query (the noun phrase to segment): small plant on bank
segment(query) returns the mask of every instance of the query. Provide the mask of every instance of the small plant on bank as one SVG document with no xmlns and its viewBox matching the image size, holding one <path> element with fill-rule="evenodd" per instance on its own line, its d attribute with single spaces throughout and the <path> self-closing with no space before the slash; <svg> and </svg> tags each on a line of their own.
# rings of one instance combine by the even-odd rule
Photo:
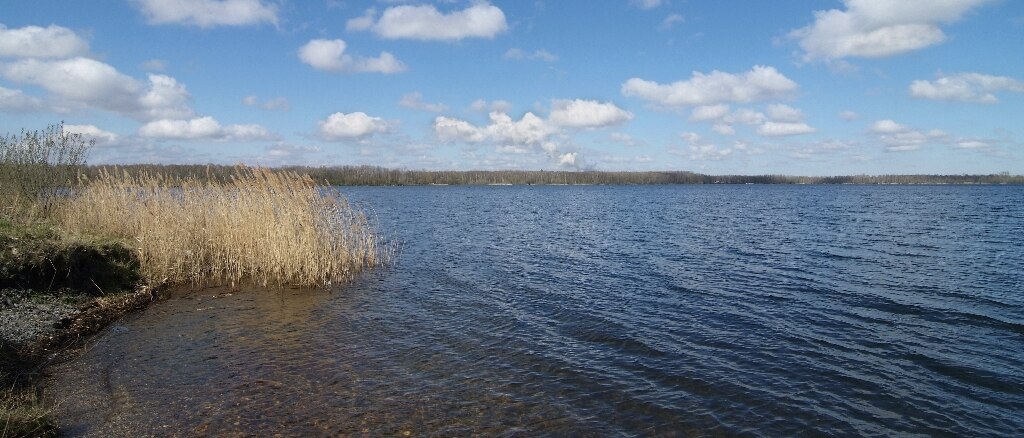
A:
<svg viewBox="0 0 1024 438">
<path fill-rule="evenodd" d="M 67 192 L 68 188 L 73 184 L 86 160 L 86 155 L 94 143 L 85 139 L 79 134 L 65 131 L 62 123 L 35 131 L 22 131 L 19 135 L 11 134 L 0 136 L 0 209 L 0 218 L 26 222 L 45 216 Z"/>
</svg>

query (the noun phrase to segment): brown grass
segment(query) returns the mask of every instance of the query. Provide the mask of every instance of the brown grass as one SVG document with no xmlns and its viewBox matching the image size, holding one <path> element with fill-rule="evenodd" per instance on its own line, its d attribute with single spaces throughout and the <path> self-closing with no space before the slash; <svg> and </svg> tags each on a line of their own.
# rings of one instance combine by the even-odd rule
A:
<svg viewBox="0 0 1024 438">
<path fill-rule="evenodd" d="M 85 181 L 58 214 L 58 220 L 68 231 L 124 238 L 134 243 L 138 252 L 142 274 L 152 281 L 201 285 L 234 285 L 247 280 L 263 285 L 325 286 L 349 280 L 364 268 L 383 264 L 390 253 L 368 224 L 365 215 L 353 209 L 336 190 L 319 186 L 308 176 L 259 168 L 237 167 L 229 181 L 217 182 L 210 179 L 191 177 L 175 179 L 145 173 L 131 175 L 125 172 L 103 171 L 93 181 Z"/>
</svg>

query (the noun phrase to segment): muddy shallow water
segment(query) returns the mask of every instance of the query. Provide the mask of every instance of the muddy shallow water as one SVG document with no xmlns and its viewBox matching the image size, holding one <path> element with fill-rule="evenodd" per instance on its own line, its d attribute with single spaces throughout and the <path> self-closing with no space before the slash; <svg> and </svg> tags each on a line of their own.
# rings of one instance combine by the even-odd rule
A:
<svg viewBox="0 0 1024 438">
<path fill-rule="evenodd" d="M 361 276 L 354 284 L 328 291 L 207 289 L 180 293 L 108 329 L 79 359 L 55 368 L 48 391 L 58 402 L 57 419 L 71 435 L 205 434 L 536 435 L 540 434 L 661 435 L 1015 435 L 1024 431 L 1024 221 L 1024 187 L 860 187 L 854 186 L 596 187 L 433 187 L 344 189 L 354 203 L 374 210 L 385 233 L 403 243 L 395 266 Z"/>
</svg>

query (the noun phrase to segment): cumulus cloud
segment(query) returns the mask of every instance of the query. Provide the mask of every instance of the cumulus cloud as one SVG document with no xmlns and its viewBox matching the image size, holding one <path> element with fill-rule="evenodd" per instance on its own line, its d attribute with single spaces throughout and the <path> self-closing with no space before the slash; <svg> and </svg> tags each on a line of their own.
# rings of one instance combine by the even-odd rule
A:
<svg viewBox="0 0 1024 438">
<path fill-rule="evenodd" d="M 250 95 L 243 98 L 242 102 L 247 106 L 254 107 L 269 111 L 286 111 L 290 110 L 290 104 L 287 98 L 283 97 L 278 97 L 263 101 L 258 96 Z"/>
<path fill-rule="evenodd" d="M 568 167 L 576 167 L 580 165 L 581 157 L 578 152 L 568 152 L 558 156 L 557 161 L 558 165 Z"/>
<path fill-rule="evenodd" d="M 717 123 L 712 126 L 712 130 L 717 133 L 721 135 L 727 136 L 731 136 L 736 134 L 735 128 L 731 125 L 726 123 Z"/>
<path fill-rule="evenodd" d="M 662 84 L 638 78 L 632 78 L 623 83 L 621 91 L 624 96 L 637 97 L 660 106 L 673 107 L 711 105 L 728 102 L 750 102 L 786 96 L 795 91 L 798 87 L 796 83 L 777 71 L 773 66 L 755 66 L 748 72 L 736 74 L 714 71 L 708 74 L 693 72 L 691 79 L 677 81 L 670 84 Z"/>
<path fill-rule="evenodd" d="M 482 112 L 497 112 L 506 113 L 511 109 L 512 105 L 510 102 L 503 100 L 497 100 L 490 102 L 482 99 L 478 99 L 471 103 L 470 108 L 475 111 Z"/>
<path fill-rule="evenodd" d="M 713 122 L 712 130 L 720 135 L 730 136 L 736 133 L 735 125 L 758 125 L 757 133 L 762 136 L 769 137 L 789 136 L 812 133 L 816 131 L 814 128 L 804 123 L 804 113 L 798 109 L 782 104 L 771 104 L 766 107 L 765 113 L 747 108 L 741 108 L 731 112 L 729 105 L 723 104 L 699 106 L 693 109 L 690 116 L 690 121 L 705 122 Z"/>
<path fill-rule="evenodd" d="M 0 111 L 11 112 L 27 112 L 40 110 L 44 108 L 44 104 L 42 100 L 33 96 L 26 95 L 20 90 L 0 87 Z"/>
<path fill-rule="evenodd" d="M 632 119 L 633 115 L 612 103 L 579 99 L 567 100 L 552 100 L 552 112 L 546 119 L 528 111 L 518 121 L 502 111 L 490 111 L 488 125 L 478 126 L 464 120 L 443 116 L 435 117 L 433 128 L 438 139 L 447 142 L 461 142 L 473 144 L 493 144 L 497 152 L 521 154 L 541 152 L 557 165 L 581 168 L 586 167 L 583 155 L 572 146 L 568 133 L 574 129 L 595 129 L 622 124 Z M 635 140 L 624 134 L 618 133 L 611 136 L 612 140 L 627 144 L 636 144 Z M 480 101 L 479 108 L 487 107 L 486 102 Z"/>
<path fill-rule="evenodd" d="M 620 108 L 613 103 L 607 102 L 601 102 L 590 100 L 576 99 L 572 100 L 553 100 L 553 107 L 548 119 L 552 123 L 558 126 L 572 128 L 597 128 L 618 125 L 633 119 L 633 114 Z"/>
<path fill-rule="evenodd" d="M 772 104 L 767 107 L 766 111 L 769 118 L 775 121 L 784 122 L 800 122 L 804 120 L 804 115 L 801 110 L 782 104 Z"/>
<path fill-rule="evenodd" d="M 889 134 L 907 131 L 909 130 L 909 128 L 890 119 L 880 120 L 873 123 L 869 130 L 870 132 L 878 134 Z"/>
<path fill-rule="evenodd" d="M 248 141 L 271 140 L 277 138 L 263 126 L 252 124 L 222 126 L 217 120 L 212 117 L 208 116 L 186 120 L 161 119 L 149 122 L 140 127 L 137 133 L 142 137 L 157 139 L 190 140 Z"/>
<path fill-rule="evenodd" d="M 958 20 L 971 10 L 993 0 L 904 0 L 900 1 L 882 0 L 843 0 L 845 10 L 835 9 L 815 12 L 815 22 L 805 27 L 791 31 L 787 37 L 797 40 L 804 53 L 804 60 L 834 60 L 850 57 L 876 58 L 897 55 L 932 46 L 944 42 L 947 38 L 940 25 Z"/>
<path fill-rule="evenodd" d="M 859 114 L 853 111 L 847 110 L 839 113 L 839 116 L 842 120 L 849 121 L 857 120 L 860 116 Z"/>
<path fill-rule="evenodd" d="M 991 145 L 987 142 L 979 140 L 964 139 L 956 142 L 955 147 L 962 149 L 980 149 L 987 148 Z"/>
<path fill-rule="evenodd" d="M 11 81 L 36 85 L 59 96 L 72 100 L 94 104 L 105 109 L 118 110 L 133 109 L 137 106 L 139 85 L 134 79 L 119 72 L 110 65 L 84 57 L 76 57 L 67 60 L 51 61 L 44 61 L 33 59 L 26 59 L 0 66 L 0 72 Z"/>
<path fill-rule="evenodd" d="M 726 116 L 730 110 L 730 106 L 726 104 L 719 104 L 715 105 L 706 105 L 697 107 L 692 110 L 690 118 L 691 121 L 707 121 L 718 120 Z"/>
<path fill-rule="evenodd" d="M 278 21 L 277 8 L 274 4 L 264 2 L 260 0 L 134 0 L 149 24 L 180 24 L 208 28 L 220 26 L 240 26 L 267 23 L 276 25 Z"/>
<path fill-rule="evenodd" d="M 178 83 L 173 77 L 152 74 L 148 76 L 149 86 L 138 99 L 146 118 L 152 119 L 169 118 L 184 118 L 192 116 L 194 113 L 189 104 L 191 97 L 184 85 Z"/>
<path fill-rule="evenodd" d="M 375 134 L 387 132 L 390 128 L 389 124 L 384 120 L 380 118 L 370 116 L 362 112 L 345 113 L 337 112 L 332 114 L 318 124 L 320 136 L 326 140 L 336 141 L 345 140 L 352 140 L 365 138 Z"/>
<path fill-rule="evenodd" d="M 954 75 L 941 75 L 933 81 L 921 80 L 913 81 L 909 87 L 910 96 L 922 99 L 993 104 L 1000 101 L 994 93 L 1001 92 L 1011 92 L 1024 93 L 1024 82 L 1010 77 L 989 75 L 977 73 L 962 73 Z"/>
<path fill-rule="evenodd" d="M 722 160 L 731 156 L 733 152 L 732 148 L 726 147 L 720 147 L 714 144 L 705 142 L 699 134 L 692 132 L 685 132 L 679 135 L 688 145 L 688 150 L 684 151 L 677 151 L 671 148 L 668 152 L 680 155 L 687 155 L 691 160 L 698 161 L 713 161 Z"/>
<path fill-rule="evenodd" d="M 70 124 L 63 124 L 63 132 L 77 134 L 81 135 L 83 139 L 94 141 L 98 146 L 105 146 L 115 144 L 119 141 L 120 137 L 116 134 L 108 131 L 103 130 L 93 125 L 86 124 L 82 125 Z"/>
<path fill-rule="evenodd" d="M 346 30 L 350 32 L 357 31 L 365 31 L 371 29 L 375 21 L 377 12 L 375 8 L 371 8 L 366 10 L 362 16 L 350 19 L 346 21 Z"/>
<path fill-rule="evenodd" d="M 406 66 L 391 54 L 383 51 L 378 57 L 355 57 L 345 53 L 348 45 L 341 39 L 328 40 L 324 39 L 315 39 L 310 41 L 299 50 L 299 56 L 300 60 L 318 70 L 332 72 L 365 73 L 380 73 L 389 74 L 398 73 L 406 70 Z"/>
<path fill-rule="evenodd" d="M 31 26 L 10 29 L 0 23 L 0 57 L 31 58 L 66 58 L 86 54 L 89 50 L 89 44 L 70 29 L 55 25 L 51 25 L 47 27 Z"/>
<path fill-rule="evenodd" d="M 784 122 L 768 121 L 759 126 L 757 132 L 760 136 L 772 137 L 789 136 L 813 133 L 817 130 L 803 122 Z"/>
<path fill-rule="evenodd" d="M 421 93 L 417 92 L 414 92 L 403 95 L 399 102 L 400 106 L 407 108 L 431 112 L 442 112 L 448 109 L 446 105 L 439 103 L 430 103 L 423 101 L 423 97 Z"/>
<path fill-rule="evenodd" d="M 502 56 L 506 59 L 515 60 L 539 60 L 547 62 L 553 62 L 558 60 L 557 56 L 543 49 L 536 50 L 530 53 L 519 48 L 511 48 Z"/>
<path fill-rule="evenodd" d="M 943 139 L 948 135 L 941 130 L 933 130 L 926 132 L 913 129 L 889 119 L 875 121 L 868 129 L 869 133 L 874 134 L 877 139 L 884 144 L 887 151 L 896 152 L 912 151 L 920 149 L 925 144 Z"/>
<path fill-rule="evenodd" d="M 368 30 L 385 39 L 411 39 L 433 41 L 456 41 L 468 38 L 492 38 L 508 29 L 505 15 L 501 9 L 486 2 L 478 2 L 465 9 L 442 13 L 433 5 L 402 5 L 387 8 L 374 23 L 376 11 L 367 11 L 366 15 L 348 22 L 347 27 L 349 31 Z"/>
<path fill-rule="evenodd" d="M 614 142 L 627 146 L 632 147 L 637 146 L 642 143 L 636 139 L 632 136 L 628 134 L 620 132 L 614 132 L 609 135 L 609 139 Z"/>
<path fill-rule="evenodd" d="M 110 65 L 88 58 L 76 57 L 68 59 L 52 61 L 46 60 L 26 59 L 0 66 L 0 74 L 11 81 L 36 85 L 61 98 L 74 103 L 121 113 L 140 119 L 173 118 L 189 117 L 194 114 L 188 104 L 191 98 L 184 86 L 171 77 L 162 75 L 149 75 L 147 84 L 123 74 Z"/>
<path fill-rule="evenodd" d="M 553 126 L 543 119 L 528 111 L 518 122 L 512 119 L 508 114 L 493 112 L 489 115 L 491 124 L 485 130 L 486 135 L 498 142 L 520 145 L 542 145 L 549 137 L 557 132 Z"/>
<path fill-rule="evenodd" d="M 438 116 L 434 121 L 433 128 L 439 139 L 446 142 L 461 141 L 472 143 L 478 143 L 485 140 L 485 135 L 483 130 L 466 121 L 458 119 L 442 116 Z"/>
</svg>

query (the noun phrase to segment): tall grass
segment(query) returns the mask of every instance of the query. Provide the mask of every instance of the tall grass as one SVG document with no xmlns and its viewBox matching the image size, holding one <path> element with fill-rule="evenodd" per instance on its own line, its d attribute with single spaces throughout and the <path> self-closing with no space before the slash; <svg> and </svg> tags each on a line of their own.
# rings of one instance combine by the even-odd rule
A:
<svg viewBox="0 0 1024 438">
<path fill-rule="evenodd" d="M 0 211 L 0 218 L 26 221 L 35 219 L 46 214 L 60 199 L 63 191 L 73 183 L 93 143 L 85 140 L 80 134 L 65 132 L 62 124 L 48 126 L 45 130 L 28 131 L 0 136 Z"/>
<path fill-rule="evenodd" d="M 248 280 L 263 285 L 325 286 L 347 280 L 364 268 L 382 264 L 390 253 L 369 225 L 365 215 L 349 206 L 345 198 L 333 189 L 318 186 L 310 177 L 290 172 L 272 171 L 262 168 L 237 167 L 226 182 L 197 177 L 171 178 L 156 174 L 123 172 L 103 170 L 93 180 L 84 182 L 61 210 L 59 221 L 69 231 L 127 238 L 136 245 L 143 275 L 154 281 L 200 284 L 237 284 Z"/>
</svg>

